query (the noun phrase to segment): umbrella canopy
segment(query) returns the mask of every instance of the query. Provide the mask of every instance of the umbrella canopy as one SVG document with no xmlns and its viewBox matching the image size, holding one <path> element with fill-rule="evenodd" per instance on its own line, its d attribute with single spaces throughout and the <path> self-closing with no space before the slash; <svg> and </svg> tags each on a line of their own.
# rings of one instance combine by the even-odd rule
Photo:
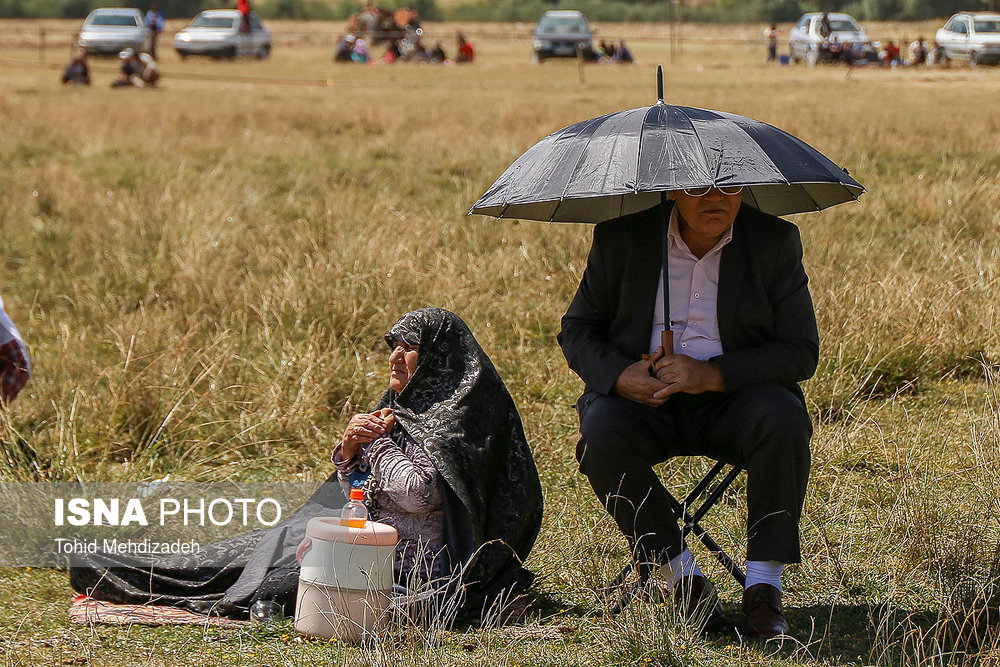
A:
<svg viewBox="0 0 1000 667">
<path fill-rule="evenodd" d="M 865 188 L 826 157 L 801 140 L 773 126 L 737 114 L 664 104 L 662 99 L 654 105 L 609 114 L 575 124 L 551 134 L 520 156 L 475 203 L 469 212 L 503 218 L 597 223 L 658 205 L 663 191 L 712 186 L 744 186 L 743 201 L 768 214 L 779 215 L 819 210 L 847 201 L 856 200 Z"/>
</svg>

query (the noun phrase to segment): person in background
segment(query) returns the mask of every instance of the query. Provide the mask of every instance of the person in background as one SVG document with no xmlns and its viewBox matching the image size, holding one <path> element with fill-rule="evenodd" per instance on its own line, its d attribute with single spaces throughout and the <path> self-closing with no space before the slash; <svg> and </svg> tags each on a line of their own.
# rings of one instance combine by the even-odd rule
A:
<svg viewBox="0 0 1000 667">
<path fill-rule="evenodd" d="M 604 40 L 601 40 L 596 50 L 599 60 L 604 61 L 612 61 L 614 58 L 615 50 L 613 45 Z"/>
<path fill-rule="evenodd" d="M 237 0 L 237 8 L 241 16 L 241 20 L 239 32 L 246 34 L 250 33 L 251 29 L 249 17 L 250 15 L 250 7 L 249 0 Z"/>
<path fill-rule="evenodd" d="M 928 54 L 928 64 L 944 68 L 950 67 L 950 58 L 945 48 L 936 41 L 934 41 L 933 45 Z"/>
<path fill-rule="evenodd" d="M 159 9 L 157 2 L 152 2 L 145 16 L 145 23 L 150 32 L 150 48 L 149 53 L 155 60 L 156 56 L 156 47 L 158 35 L 162 32 L 164 25 L 164 14 Z"/>
<path fill-rule="evenodd" d="M 85 49 L 79 48 L 65 69 L 62 76 L 62 83 L 68 85 L 90 85 L 90 78 L 88 62 L 88 55 Z"/>
<path fill-rule="evenodd" d="M 616 50 L 615 61 L 619 63 L 633 63 L 634 61 L 633 55 L 623 40 L 620 40 Z"/>
<path fill-rule="evenodd" d="M 150 55 L 145 53 L 137 53 L 134 49 L 128 48 L 118 54 L 122 62 L 118 78 L 112 82 L 112 87 L 154 87 L 160 76 L 156 63 Z"/>
<path fill-rule="evenodd" d="M 30 376 L 31 368 L 28 351 L 18 330 L 4 310 L 2 297 L 0 300 L 0 408 L 4 408 L 12 402 L 27 382 Z"/>
<path fill-rule="evenodd" d="M 826 52 L 827 56 L 825 60 L 832 63 L 841 62 L 845 45 L 839 41 L 838 35 L 833 35 L 829 41 Z M 821 53 L 823 52 L 821 47 Z"/>
<path fill-rule="evenodd" d="M 369 59 L 369 53 L 367 44 L 365 38 L 357 38 L 354 43 L 353 51 L 351 57 L 352 61 L 363 64 L 367 63 Z"/>
<path fill-rule="evenodd" d="M 777 61 L 777 52 L 778 32 L 776 23 L 772 22 L 769 27 L 765 29 L 764 36 L 767 42 L 767 63 L 773 63 Z"/>
<path fill-rule="evenodd" d="M 926 64 L 928 52 L 924 37 L 921 36 L 909 45 L 907 54 L 908 58 L 907 63 L 909 65 L 921 65 Z"/>
<path fill-rule="evenodd" d="M 461 63 L 472 63 L 475 57 L 474 49 L 470 41 L 467 40 L 463 33 L 459 32 L 457 35 L 457 55 L 456 62 Z"/>
<path fill-rule="evenodd" d="M 398 40 L 391 40 L 388 45 L 381 61 L 386 64 L 393 64 L 401 59 L 401 53 Z"/>
<path fill-rule="evenodd" d="M 882 50 L 880 50 L 879 55 L 881 61 L 884 66 L 890 66 L 895 67 L 899 62 L 900 53 L 899 48 L 892 40 L 888 40 Z"/>
<path fill-rule="evenodd" d="M 441 41 L 437 40 L 433 48 L 430 53 L 430 61 L 434 63 L 443 63 L 448 60 Z"/>
<path fill-rule="evenodd" d="M 338 43 L 334 55 L 334 62 L 351 62 L 355 40 L 355 36 L 351 34 L 347 34 L 342 37 Z"/>
</svg>

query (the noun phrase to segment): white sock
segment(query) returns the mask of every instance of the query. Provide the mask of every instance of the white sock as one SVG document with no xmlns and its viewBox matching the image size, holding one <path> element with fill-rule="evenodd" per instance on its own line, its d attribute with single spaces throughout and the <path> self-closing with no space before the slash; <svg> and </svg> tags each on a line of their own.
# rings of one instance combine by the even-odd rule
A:
<svg viewBox="0 0 1000 667">
<path fill-rule="evenodd" d="M 746 582 L 746 589 L 756 584 L 765 583 L 770 585 L 781 591 L 782 589 L 781 580 L 784 564 L 778 561 L 747 561 Z"/>
<path fill-rule="evenodd" d="M 660 570 L 662 575 L 670 580 L 671 584 L 674 585 L 683 577 L 698 576 L 704 576 L 689 549 L 685 549 L 680 555 L 672 559 L 668 564 L 661 567 Z"/>
</svg>

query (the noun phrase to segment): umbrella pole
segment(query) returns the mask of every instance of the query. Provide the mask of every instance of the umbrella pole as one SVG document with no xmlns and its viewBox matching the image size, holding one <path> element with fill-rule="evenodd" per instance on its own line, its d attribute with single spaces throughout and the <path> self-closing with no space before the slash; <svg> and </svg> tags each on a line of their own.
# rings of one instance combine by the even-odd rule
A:
<svg viewBox="0 0 1000 667">
<path fill-rule="evenodd" d="M 662 65 L 657 65 L 657 89 L 658 103 L 664 103 L 663 80 Z"/>
<path fill-rule="evenodd" d="M 664 328 L 661 333 L 661 344 L 665 355 L 674 354 L 672 323 L 670 316 L 668 271 L 669 257 L 669 245 L 667 239 L 667 226 L 669 222 L 669 217 L 664 226 L 662 237 L 662 264 Z M 662 70 L 658 65 L 658 85 L 660 100 L 662 104 Z M 665 212 L 667 209 L 667 201 L 668 197 L 666 191 L 661 191 L 661 206 Z"/>
</svg>

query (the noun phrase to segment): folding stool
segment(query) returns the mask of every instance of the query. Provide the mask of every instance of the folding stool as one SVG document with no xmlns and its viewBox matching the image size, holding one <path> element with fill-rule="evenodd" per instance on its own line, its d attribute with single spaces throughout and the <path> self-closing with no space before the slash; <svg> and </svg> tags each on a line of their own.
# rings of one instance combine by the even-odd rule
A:
<svg viewBox="0 0 1000 667">
<path fill-rule="evenodd" d="M 694 534 L 741 586 L 745 585 L 746 578 L 744 573 L 728 554 L 723 550 L 700 523 L 708 512 L 735 480 L 742 470 L 735 465 L 707 495 L 698 507 L 690 511 L 726 466 L 726 462 L 718 461 L 698 483 L 692 491 L 687 495 L 682 504 L 667 490 L 667 495 L 676 520 L 683 522 L 682 538 L 686 538 L 689 534 Z M 617 615 L 636 595 L 646 584 L 650 575 L 650 566 L 640 564 L 638 568 L 638 580 L 623 592 L 620 599 L 611 609 L 612 615 Z M 625 582 L 637 565 L 634 561 L 630 561 L 605 590 L 602 599 L 608 601 Z"/>
</svg>

